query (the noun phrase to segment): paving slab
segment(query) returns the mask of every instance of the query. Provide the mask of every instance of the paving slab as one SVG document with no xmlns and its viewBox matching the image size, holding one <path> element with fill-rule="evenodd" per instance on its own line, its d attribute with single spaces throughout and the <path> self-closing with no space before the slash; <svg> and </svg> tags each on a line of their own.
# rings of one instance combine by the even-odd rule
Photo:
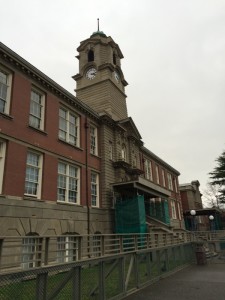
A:
<svg viewBox="0 0 225 300">
<path fill-rule="evenodd" d="M 193 265 L 182 270 L 166 278 L 160 280 L 145 288 L 124 298 L 126 300 L 194 300 L 225 300 L 225 264 L 221 264 L 209 264 L 200 266 L 196 265 Z"/>
</svg>

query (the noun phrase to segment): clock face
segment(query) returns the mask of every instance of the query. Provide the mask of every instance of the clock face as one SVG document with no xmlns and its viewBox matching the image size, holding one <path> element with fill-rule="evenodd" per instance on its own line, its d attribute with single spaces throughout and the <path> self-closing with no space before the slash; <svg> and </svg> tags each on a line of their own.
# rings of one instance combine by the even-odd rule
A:
<svg viewBox="0 0 225 300">
<path fill-rule="evenodd" d="M 86 78 L 90 80 L 94 79 L 96 75 L 97 71 L 94 67 L 91 67 L 91 68 L 87 70 L 86 74 Z"/>
<path fill-rule="evenodd" d="M 120 76 L 118 72 L 116 70 L 114 73 L 114 76 L 117 82 L 119 82 L 120 78 Z"/>
</svg>

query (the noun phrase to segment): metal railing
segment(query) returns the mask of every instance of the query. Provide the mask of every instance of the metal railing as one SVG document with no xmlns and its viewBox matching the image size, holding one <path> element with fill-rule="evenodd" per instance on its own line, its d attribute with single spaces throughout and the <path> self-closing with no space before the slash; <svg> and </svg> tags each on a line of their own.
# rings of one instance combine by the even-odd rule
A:
<svg viewBox="0 0 225 300">
<path fill-rule="evenodd" d="M 194 232 L 192 237 L 193 243 L 195 246 L 200 247 L 198 246 L 203 247 L 208 263 L 212 263 L 223 264 L 225 263 L 225 231 L 198 231 Z"/>
<path fill-rule="evenodd" d="M 134 251 L 159 248 L 172 245 L 177 245 L 193 241 L 192 233 L 185 233 L 174 234 L 162 233 L 140 234 L 109 234 L 81 235 L 83 236 L 75 235 L 51 236 L 38 236 L 0 237 L 0 273 L 18 270 L 25 270 L 40 267 L 49 266 L 77 261 L 81 261 L 90 259 L 122 254 Z"/>
<path fill-rule="evenodd" d="M 219 241 L 225 241 L 225 230 L 220 230 L 216 231 L 196 231 L 192 232 L 192 241 L 200 242 L 203 241 L 210 242 L 210 241 L 214 242 Z"/>
<path fill-rule="evenodd" d="M 225 231 L 216 232 L 186 232 L 170 234 L 166 233 L 136 234 L 87 235 L 81 236 L 76 235 L 52 236 L 38 237 L 40 236 L 6 237 L 0 237 L 0 300 L 17 299 L 35 299 L 39 300 L 62 299 L 84 300 L 97 299 L 121 299 L 128 294 L 178 270 L 191 263 L 195 262 L 195 251 L 198 244 L 212 243 L 219 244 L 225 240 Z"/>
<path fill-rule="evenodd" d="M 23 270 L 5 273 L 0 274 L 0 300 L 16 299 L 37 300 L 51 300 L 55 299 L 62 300 L 91 300 L 122 299 L 127 295 L 153 282 L 171 274 L 192 263 L 194 258 L 194 249 L 191 243 L 180 243 L 180 239 L 176 244 L 168 246 L 159 246 L 160 244 L 155 248 L 134 250 L 118 254 L 71 262 L 45 266 Z"/>
</svg>

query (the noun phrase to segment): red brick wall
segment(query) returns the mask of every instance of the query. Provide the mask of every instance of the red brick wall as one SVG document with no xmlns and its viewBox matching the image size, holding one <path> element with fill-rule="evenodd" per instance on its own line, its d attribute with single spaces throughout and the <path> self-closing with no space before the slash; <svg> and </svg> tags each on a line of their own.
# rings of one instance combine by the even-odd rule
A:
<svg viewBox="0 0 225 300">
<path fill-rule="evenodd" d="M 23 197 L 24 193 L 25 180 L 26 158 L 26 148 L 22 145 L 9 141 L 7 144 L 5 166 L 3 185 L 3 194 L 7 195 L 11 195 L 21 197 Z"/>
<path fill-rule="evenodd" d="M 7 195 L 11 195 L 23 197 L 24 193 L 26 164 L 27 150 L 29 148 L 34 149 L 43 154 L 43 163 L 42 186 L 41 199 L 51 201 L 56 201 L 57 197 L 57 168 L 59 159 L 66 160 L 71 163 L 76 164 L 81 167 L 81 188 L 80 192 L 82 205 L 86 205 L 86 134 L 85 123 L 90 121 L 83 114 L 78 111 L 74 110 L 80 117 L 80 147 L 78 148 L 63 142 L 58 139 L 59 118 L 59 108 L 61 104 L 69 109 L 73 109 L 56 96 L 43 88 L 35 84 L 34 86 L 42 91 L 45 95 L 45 124 L 43 133 L 29 126 L 29 119 L 30 99 L 32 84 L 31 80 L 27 78 L 22 73 L 16 72 L 13 77 L 13 82 L 11 98 L 11 105 L 10 116 L 13 118 L 4 118 L 0 117 L 0 132 L 4 135 L 3 138 L 16 141 L 9 141 L 7 146 L 3 187 L 3 193 Z M 97 172 L 100 171 L 100 158 L 90 155 L 90 144 L 89 127 L 87 133 L 88 148 L 87 152 L 88 156 L 88 168 L 93 169 Z M 88 181 L 90 186 L 90 177 Z M 90 199 L 90 190 L 89 192 L 89 201 Z"/>
<path fill-rule="evenodd" d="M 57 197 L 57 177 L 58 161 L 57 157 L 52 156 L 48 155 L 44 155 L 43 165 L 42 184 L 42 197 L 40 197 L 44 200 L 56 201 Z"/>
<path fill-rule="evenodd" d="M 190 209 L 189 207 L 188 200 L 188 196 L 186 191 L 180 191 L 182 205 L 183 211 L 189 210 Z"/>
</svg>

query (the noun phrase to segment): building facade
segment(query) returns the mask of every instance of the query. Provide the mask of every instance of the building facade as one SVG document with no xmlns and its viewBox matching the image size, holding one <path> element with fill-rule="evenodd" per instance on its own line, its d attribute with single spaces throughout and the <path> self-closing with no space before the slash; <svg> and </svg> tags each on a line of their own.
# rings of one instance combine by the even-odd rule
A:
<svg viewBox="0 0 225 300">
<path fill-rule="evenodd" d="M 179 172 L 142 145 L 142 138 L 132 119 L 127 114 L 125 87 L 127 85 L 121 66 L 122 53 L 119 47 L 112 39 L 101 32 L 97 32 L 78 46 L 79 73 L 72 77 L 76 82 L 76 97 L 71 94 L 10 49 L 1 43 L 0 48 L 0 205 L 0 236 L 53 235 L 111 233 L 116 231 L 116 216 L 119 211 L 116 203 L 135 201 L 135 197 L 140 196 L 145 217 L 146 230 L 162 225 L 171 229 L 183 229 L 183 223 L 178 180 Z M 128 204 L 127 211 L 131 210 Z"/>
<path fill-rule="evenodd" d="M 180 184 L 179 186 L 182 204 L 183 209 L 184 211 L 191 210 L 203 209 L 202 199 L 202 195 L 199 189 L 200 185 L 199 181 L 198 180 L 194 180 L 190 183 L 186 184 Z"/>
<path fill-rule="evenodd" d="M 179 186 L 183 211 L 184 216 L 185 226 L 187 230 L 196 230 L 201 231 L 216 230 L 220 230 L 223 228 L 222 221 L 222 213 L 219 209 L 214 207 L 210 208 L 203 208 L 202 199 L 202 195 L 199 188 L 200 184 L 198 180 L 194 180 L 190 182 L 192 183 L 182 184 Z"/>
</svg>

